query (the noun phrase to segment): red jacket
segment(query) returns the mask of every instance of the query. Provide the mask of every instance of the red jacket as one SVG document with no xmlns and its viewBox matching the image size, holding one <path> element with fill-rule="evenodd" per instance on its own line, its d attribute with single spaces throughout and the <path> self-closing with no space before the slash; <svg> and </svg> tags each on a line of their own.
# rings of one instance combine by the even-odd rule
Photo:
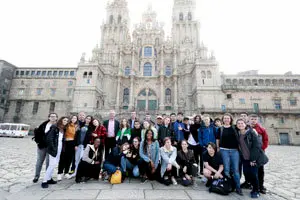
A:
<svg viewBox="0 0 300 200">
<path fill-rule="evenodd" d="M 96 137 L 100 138 L 101 141 L 100 144 L 104 145 L 105 139 L 107 133 L 106 132 L 106 128 L 102 125 L 100 126 L 99 126 L 95 129 L 93 133 L 97 134 L 97 137 L 92 136 L 91 139 L 91 144 L 93 144 L 95 138 L 98 138 Z"/>
<path fill-rule="evenodd" d="M 255 129 L 259 135 L 261 135 L 262 139 L 262 148 L 265 152 L 265 150 L 268 146 L 268 135 L 266 131 L 261 125 L 257 124 L 253 127 Z"/>
</svg>

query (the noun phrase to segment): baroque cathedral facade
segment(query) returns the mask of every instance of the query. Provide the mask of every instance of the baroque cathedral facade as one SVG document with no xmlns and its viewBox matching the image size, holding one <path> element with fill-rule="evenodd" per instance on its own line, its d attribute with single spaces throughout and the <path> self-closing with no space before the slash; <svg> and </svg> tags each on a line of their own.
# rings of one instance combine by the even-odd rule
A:
<svg viewBox="0 0 300 200">
<path fill-rule="evenodd" d="M 57 112 L 60 116 L 84 111 L 95 116 L 106 118 L 111 109 L 116 110 L 118 117 L 129 116 L 130 111 L 136 111 L 141 119 L 147 112 L 153 115 L 180 111 L 188 116 L 205 112 L 213 117 L 219 117 L 225 112 L 230 112 L 237 118 L 240 112 L 257 113 L 260 117 L 261 122 L 266 128 L 270 136 L 270 143 L 277 144 L 300 144 L 300 75 L 294 75 L 290 72 L 282 75 L 261 75 L 254 71 L 249 71 L 231 75 L 220 73 L 218 65 L 212 52 L 208 52 L 207 48 L 200 41 L 200 22 L 195 18 L 196 0 L 174 0 L 173 8 L 171 37 L 166 37 L 163 24 L 157 20 L 155 12 L 150 7 L 143 13 L 141 23 L 137 24 L 131 33 L 130 28 L 129 12 L 126 0 L 115 0 L 107 5 L 106 21 L 101 25 L 101 42 L 92 51 L 91 59 L 86 59 L 84 53 L 77 67 L 71 68 L 18 68 L 5 61 L 0 61 L 1 71 L 0 85 L 2 88 L 0 108 L 0 121 L 11 122 L 21 122 L 36 126 L 46 117 L 49 112 Z"/>
</svg>

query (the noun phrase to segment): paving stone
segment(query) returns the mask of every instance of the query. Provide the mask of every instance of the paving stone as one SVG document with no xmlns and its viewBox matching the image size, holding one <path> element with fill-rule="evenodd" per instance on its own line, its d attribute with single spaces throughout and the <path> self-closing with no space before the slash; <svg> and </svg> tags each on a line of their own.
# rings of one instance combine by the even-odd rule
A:
<svg viewBox="0 0 300 200">
<path fill-rule="evenodd" d="M 131 183 L 125 184 L 125 183 L 113 185 L 112 188 L 112 189 L 117 190 L 134 190 L 134 189 L 138 190 L 149 189 L 153 189 L 152 184 L 148 182 L 143 184 L 141 183 Z"/>
<path fill-rule="evenodd" d="M 52 192 L 43 199 L 55 200 L 60 199 L 58 200 L 69 199 L 95 199 L 99 193 L 99 190 L 58 190 Z"/>
<path fill-rule="evenodd" d="M 212 193 L 210 193 L 207 191 L 188 190 L 186 192 L 189 197 L 193 200 L 205 200 L 212 199 L 216 200 L 231 199 L 238 199 L 232 195 L 228 196 L 224 196 Z"/>
<path fill-rule="evenodd" d="M 184 190 L 145 190 L 145 198 L 148 199 L 190 199 L 188 195 L 187 194 Z"/>
<path fill-rule="evenodd" d="M 142 190 L 101 190 L 100 194 L 98 195 L 97 199 L 144 199 L 144 191 Z"/>
<path fill-rule="evenodd" d="M 93 182 L 93 183 L 88 182 L 86 183 L 81 183 L 79 184 L 75 183 L 71 185 L 68 189 L 73 190 L 98 190 L 107 189 L 111 189 L 111 184 L 102 182 L 98 182 L 98 183 Z"/>
<path fill-rule="evenodd" d="M 7 197 L 7 200 L 39 200 L 43 198 L 47 195 L 53 191 L 49 190 L 42 190 L 41 188 L 37 190 L 26 190 L 16 193 L 13 194 Z"/>
<path fill-rule="evenodd" d="M 165 185 L 157 182 L 154 182 L 153 185 L 153 189 L 168 190 L 193 190 L 193 187 L 191 186 L 186 187 L 179 184 L 177 185 L 172 185 L 172 184 L 168 186 Z"/>
</svg>

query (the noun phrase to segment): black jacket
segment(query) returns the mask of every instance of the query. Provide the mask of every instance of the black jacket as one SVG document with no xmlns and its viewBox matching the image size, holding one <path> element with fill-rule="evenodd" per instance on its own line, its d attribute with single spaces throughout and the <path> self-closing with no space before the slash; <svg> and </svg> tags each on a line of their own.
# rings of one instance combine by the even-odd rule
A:
<svg viewBox="0 0 300 200">
<path fill-rule="evenodd" d="M 188 129 L 188 125 L 186 124 L 184 124 L 184 129 L 182 130 L 184 134 L 184 139 L 187 140 L 188 140 L 190 133 L 190 129 Z"/>
<path fill-rule="evenodd" d="M 114 147 L 108 156 L 106 160 L 108 162 L 111 164 L 113 164 L 115 166 L 120 166 L 121 164 L 121 157 L 125 155 L 124 154 L 120 152 L 120 151 L 119 147 Z"/>
<path fill-rule="evenodd" d="M 139 137 L 140 141 L 141 139 L 141 129 L 142 131 L 141 127 L 140 129 L 133 128 L 132 130 L 131 128 L 131 134 L 130 143 L 132 143 L 132 142 L 135 137 Z"/>
<path fill-rule="evenodd" d="M 201 123 L 197 123 L 199 124 L 192 124 L 190 127 L 190 131 L 196 143 L 199 143 L 198 134 L 198 130 L 201 126 Z"/>
<path fill-rule="evenodd" d="M 90 126 L 88 126 L 88 130 L 87 131 L 83 142 L 83 146 L 86 147 L 88 143 L 89 145 L 90 143 L 91 137 L 92 131 L 93 133 L 93 128 Z M 74 138 L 75 143 L 75 147 L 76 146 L 80 145 L 81 133 L 81 129 L 82 127 L 76 131 L 75 140 Z"/>
<path fill-rule="evenodd" d="M 56 125 L 52 125 L 50 128 L 50 130 L 46 133 L 45 138 L 46 143 L 47 147 L 47 153 L 54 157 L 56 157 L 58 149 L 58 145 L 59 131 L 58 127 Z"/>
<path fill-rule="evenodd" d="M 114 121 L 114 127 L 115 137 L 116 137 L 118 132 L 120 128 L 120 124 L 119 121 L 115 120 Z M 107 135 L 108 133 L 109 120 L 105 120 L 103 123 L 103 124 L 105 127 L 107 131 Z"/>
<path fill-rule="evenodd" d="M 244 139 L 247 146 L 250 152 L 250 161 L 252 162 L 256 162 L 258 167 L 264 164 L 261 160 L 260 157 L 265 155 L 262 155 L 263 151 L 262 151 L 260 143 L 259 143 L 257 134 L 252 130 L 254 129 L 251 129 L 247 131 Z"/>
<path fill-rule="evenodd" d="M 163 138 L 170 137 L 172 142 L 174 141 L 174 132 L 173 134 L 172 130 L 170 126 L 167 127 L 163 125 L 163 126 L 160 127 L 158 131 L 158 139 L 161 146 L 163 145 L 163 141 L 165 139 Z"/>
<path fill-rule="evenodd" d="M 48 119 L 47 121 L 43 122 L 39 127 L 34 130 L 34 138 L 33 138 L 36 143 L 37 143 L 38 147 L 38 148 L 43 149 L 41 148 L 46 148 L 47 144 L 46 146 L 45 136 L 45 132 L 46 126 L 49 121 Z"/>
</svg>

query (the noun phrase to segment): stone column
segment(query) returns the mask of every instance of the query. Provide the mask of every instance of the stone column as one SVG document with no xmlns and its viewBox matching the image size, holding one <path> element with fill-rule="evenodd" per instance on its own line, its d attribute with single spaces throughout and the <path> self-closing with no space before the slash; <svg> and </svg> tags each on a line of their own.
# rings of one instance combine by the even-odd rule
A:
<svg viewBox="0 0 300 200">
<path fill-rule="evenodd" d="M 147 113 L 148 109 L 148 104 L 149 98 L 148 94 L 149 92 L 149 88 L 146 88 L 146 103 L 145 110 Z"/>
<path fill-rule="evenodd" d="M 130 90 L 129 99 L 130 97 L 129 102 L 129 110 L 133 110 L 134 103 L 133 100 L 134 102 L 133 93 L 134 92 L 133 85 L 134 79 L 133 75 L 130 75 Z"/>
<path fill-rule="evenodd" d="M 160 101 L 159 110 L 163 111 L 164 109 L 164 55 L 163 46 L 161 49 L 161 59 L 160 64 L 161 62 L 160 71 Z"/>
<path fill-rule="evenodd" d="M 178 110 L 178 95 L 177 97 L 178 92 L 177 81 L 178 80 L 177 77 L 177 50 L 176 46 L 174 46 L 173 53 L 173 61 L 174 71 L 173 75 L 174 87 L 174 111 L 177 112 Z"/>
<path fill-rule="evenodd" d="M 118 75 L 116 76 L 118 76 L 117 85 L 117 92 L 116 105 L 115 107 L 116 111 L 119 111 L 120 105 L 120 86 L 122 71 L 122 46 L 120 46 L 119 59 Z"/>
</svg>

